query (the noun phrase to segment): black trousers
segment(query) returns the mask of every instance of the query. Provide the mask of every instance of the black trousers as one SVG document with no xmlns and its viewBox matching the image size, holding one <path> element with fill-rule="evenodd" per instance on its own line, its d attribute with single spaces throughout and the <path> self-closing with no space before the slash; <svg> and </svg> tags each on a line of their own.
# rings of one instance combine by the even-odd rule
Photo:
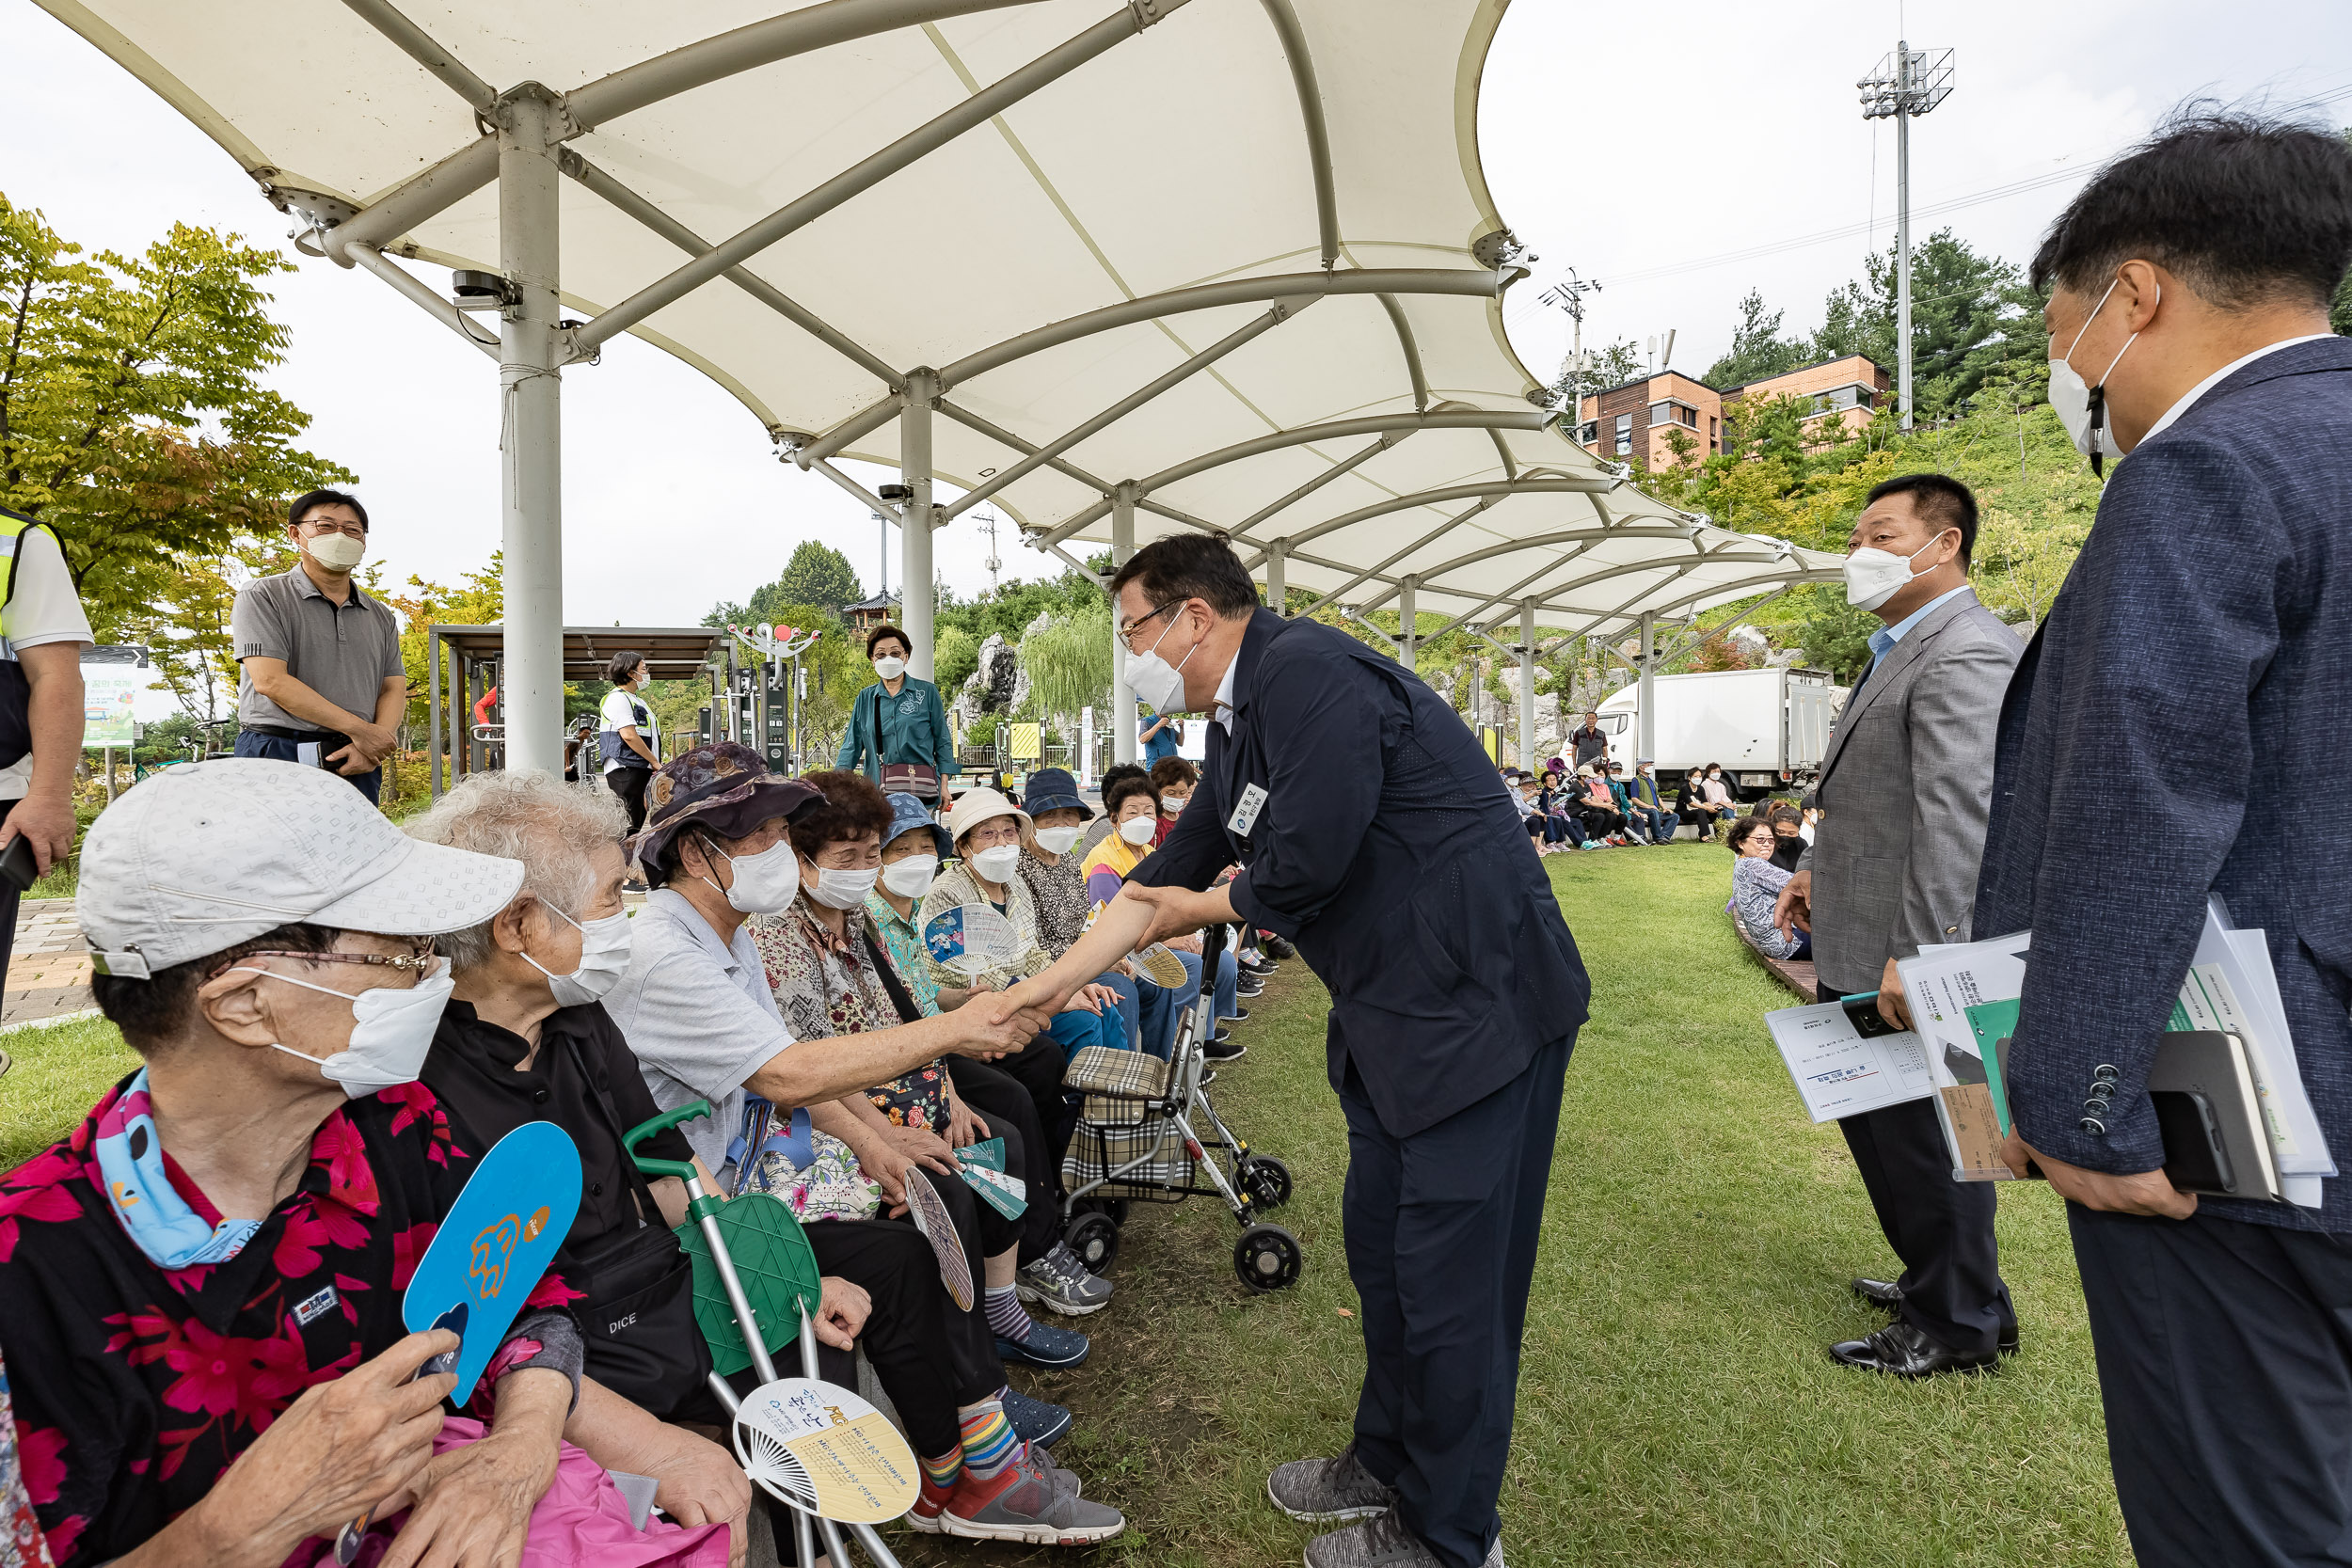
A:
<svg viewBox="0 0 2352 1568">
<path fill-rule="evenodd" d="M 1029 1096 L 1044 1134 L 1043 1148 L 1051 1154 L 1048 1168 L 1053 1201 L 1057 1205 L 1060 1196 L 1058 1172 L 1074 1131 L 1078 1111 L 1078 1098 L 1063 1088 L 1062 1080 L 1068 1065 L 1068 1054 L 1052 1035 L 1041 1033 L 1031 1038 L 1024 1050 L 985 1064 L 1012 1079 Z M 951 1057 L 951 1074 L 966 1058 Z M 961 1093 L 961 1078 L 956 1078 Z"/>
<path fill-rule="evenodd" d="M 2352 1563 L 2352 1238 L 2200 1215 L 2182 1221 L 2095 1212 L 2069 1204 L 2068 1214 L 2093 1338 L 2117 1493 L 2139 1568 L 2283 1568 Z"/>
<path fill-rule="evenodd" d="M 1050 1251 L 1059 1235 L 1057 1164 L 1040 1123 L 1035 1100 L 1021 1083 L 994 1066 L 963 1056 L 948 1057 L 949 1075 L 959 1097 L 988 1123 L 992 1132 L 1006 1137 L 1008 1172 L 1024 1180 L 1029 1204 L 1015 1224 L 1018 1227 L 1019 1262 L 1027 1263 Z M 978 1203 L 982 1213 L 994 1214 L 986 1203 Z"/>
<path fill-rule="evenodd" d="M 640 767 L 619 767 L 604 774 L 606 784 L 622 801 L 628 815 L 628 832 L 634 834 L 642 829 L 646 807 L 645 797 L 651 775 L 651 769 Z"/>
<path fill-rule="evenodd" d="M 1520 1349 L 1566 1065 L 1574 1035 L 1546 1045 L 1519 1078 L 1421 1133 L 1400 1138 L 1384 1130 L 1351 1060 L 1339 1094 L 1349 1130 L 1350 1161 L 1342 1205 L 1347 1258 L 1362 1313 L 1367 1369 L 1354 1425 L 1359 1461 L 1375 1479 L 1399 1490 L 1402 1521 L 1452 1568 L 1477 1568 L 1500 1533 L 1497 1508 L 1512 1432 Z"/>
<path fill-rule="evenodd" d="M 1902 1263 L 1903 1319 L 1941 1344 L 1962 1351 L 1994 1351 L 2000 1336 L 2015 1327 L 2015 1311 L 1999 1272 L 1994 1226 L 1996 1200 L 1994 1183 L 1955 1181 L 1947 1148 L 1931 1101 L 1919 1100 L 1840 1118 L 1839 1123 L 1888 1244 Z M 1836 989 L 1823 985 L 1816 992 L 1822 1002 L 1839 1000 Z"/>
<path fill-rule="evenodd" d="M 931 1180 L 955 1217 L 976 1289 L 974 1309 L 960 1310 L 943 1285 L 932 1247 L 909 1220 L 818 1221 L 804 1227 L 822 1273 L 846 1278 L 866 1290 L 873 1311 L 858 1338 L 919 1456 L 937 1457 L 960 1447 L 959 1406 L 992 1397 L 1006 1383 L 992 1332 L 981 1312 L 978 1292 L 983 1259 L 971 1194 L 961 1180 L 917 1172 L 916 1179 Z"/>
</svg>

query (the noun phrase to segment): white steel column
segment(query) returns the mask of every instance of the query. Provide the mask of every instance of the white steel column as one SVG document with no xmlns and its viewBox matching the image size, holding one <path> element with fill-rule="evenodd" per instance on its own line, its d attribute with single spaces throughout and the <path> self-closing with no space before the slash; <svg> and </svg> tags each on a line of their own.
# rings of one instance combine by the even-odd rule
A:
<svg viewBox="0 0 2352 1568">
<path fill-rule="evenodd" d="M 1267 546 L 1265 563 L 1265 605 L 1276 613 L 1287 618 L 1286 600 L 1286 573 L 1288 547 L 1286 540 L 1278 540 Z"/>
<path fill-rule="evenodd" d="M 518 296 L 502 314 L 501 349 L 503 587 L 503 705 L 506 767 L 561 772 L 564 705 L 560 424 L 558 167 L 555 152 L 562 117 L 554 97 L 534 84 L 518 89 L 499 104 L 498 146 L 501 266 Z"/>
<path fill-rule="evenodd" d="M 1644 757 L 1656 758 L 1654 681 L 1656 656 L 1656 615 L 1645 612 L 1640 618 L 1640 663 L 1637 686 L 1638 710 L 1635 760 Z"/>
<path fill-rule="evenodd" d="M 1415 603 L 1418 578 L 1408 575 L 1401 580 L 1399 596 L 1400 630 L 1398 644 L 1398 660 L 1406 671 L 1417 671 L 1417 627 Z"/>
<path fill-rule="evenodd" d="M 910 641 L 909 672 L 925 680 L 932 679 L 934 597 L 932 475 L 932 404 L 939 391 L 938 373 L 927 368 L 909 372 L 900 421 L 901 480 L 914 493 L 905 505 L 901 530 L 903 615 L 901 625 Z"/>
<path fill-rule="evenodd" d="M 1534 753 L 1534 652 L 1535 635 L 1534 600 L 1521 602 L 1519 619 L 1519 641 L 1518 740 L 1520 768 L 1531 769 Z"/>
<path fill-rule="evenodd" d="M 1120 612 L 1115 599 L 1112 606 L 1114 676 L 1110 718 L 1113 732 L 1115 762 L 1131 763 L 1137 761 L 1139 721 L 1136 699 L 1127 674 L 1128 655 L 1124 641 L 1119 634 Z M 1136 489 L 1133 482 L 1122 482 L 1116 489 L 1113 503 L 1111 550 L 1114 570 L 1123 565 L 1134 553 L 1134 524 Z"/>
</svg>

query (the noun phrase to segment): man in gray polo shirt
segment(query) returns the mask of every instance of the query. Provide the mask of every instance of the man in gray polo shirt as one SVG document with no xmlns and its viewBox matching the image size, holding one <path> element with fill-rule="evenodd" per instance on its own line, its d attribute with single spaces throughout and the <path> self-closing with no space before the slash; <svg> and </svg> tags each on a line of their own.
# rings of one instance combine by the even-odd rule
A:
<svg viewBox="0 0 2352 1568">
<path fill-rule="evenodd" d="M 363 594 L 352 578 L 366 552 L 367 516 L 358 500 L 339 491 L 318 490 L 297 499 L 289 509 L 288 533 L 300 554 L 294 568 L 250 582 L 236 597 L 231 621 L 232 646 L 241 667 L 236 754 L 319 764 L 335 769 L 373 801 L 379 799 L 382 759 L 393 749 L 407 696 L 396 619 L 388 608 Z"/>
</svg>

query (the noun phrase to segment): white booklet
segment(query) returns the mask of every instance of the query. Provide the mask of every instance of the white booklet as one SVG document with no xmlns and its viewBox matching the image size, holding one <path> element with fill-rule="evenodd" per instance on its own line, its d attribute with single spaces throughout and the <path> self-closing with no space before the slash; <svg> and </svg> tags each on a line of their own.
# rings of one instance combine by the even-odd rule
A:
<svg viewBox="0 0 2352 1568">
<path fill-rule="evenodd" d="M 1804 1006 L 1768 1012 L 1764 1018 L 1813 1122 L 1818 1123 L 1925 1097 L 1934 1091 L 1925 1053 L 1917 1033 L 1895 1030 L 1877 1015 L 1873 1002 L 1867 1000 Z"/>
</svg>

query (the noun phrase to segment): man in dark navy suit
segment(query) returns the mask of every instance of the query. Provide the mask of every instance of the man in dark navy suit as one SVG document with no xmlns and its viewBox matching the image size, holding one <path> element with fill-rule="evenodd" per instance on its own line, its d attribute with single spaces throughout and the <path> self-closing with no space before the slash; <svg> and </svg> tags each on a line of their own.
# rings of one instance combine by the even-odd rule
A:
<svg viewBox="0 0 2352 1568">
<path fill-rule="evenodd" d="M 2079 560 L 2016 673 L 2003 708 L 1975 931 L 1986 936 L 2030 927 L 2033 945 L 2008 1069 L 2016 1130 L 2005 1155 L 2020 1176 L 2033 1161 L 2064 1198 L 2094 1338 L 2118 1497 L 2141 1568 L 2352 1563 L 2352 1180 L 2309 1180 L 2297 1204 L 2197 1198 L 2173 1190 L 2146 1079 L 2214 895 L 2238 927 L 2265 932 L 2299 1067 L 2335 1163 L 2352 1165 L 2352 342 L 2329 335 L 2328 303 L 2352 259 L 2352 153 L 2333 133 L 2233 116 L 2182 120 L 2100 173 L 2054 226 L 2032 266 L 2051 337 L 2052 403 L 2096 465 L 2122 453 Z"/>
<path fill-rule="evenodd" d="M 1549 882 L 1491 762 L 1455 713 L 1416 676 L 1342 631 L 1262 610 L 1246 569 L 1222 539 L 1183 534 L 1139 549 L 1112 581 L 1134 688 L 1159 711 L 1208 715 L 1206 770 L 1177 828 L 1026 1000 L 1054 1004 L 1143 942 L 1215 923 L 1245 924 L 1287 937 L 1332 992 L 1327 1067 L 1349 1127 L 1351 1162 L 1343 1206 L 1348 1263 L 1360 1300 L 1367 1365 L 1352 1441 L 1337 1457 L 1282 1465 L 1268 1483 L 1273 1501 L 1298 1519 L 1364 1522 L 1316 1537 L 1306 1552 L 1309 1568 L 1501 1568 L 1497 1499 L 1509 1447 L 1521 1337 L 1567 1058 L 1589 1003 L 1589 983 Z"/>
</svg>

